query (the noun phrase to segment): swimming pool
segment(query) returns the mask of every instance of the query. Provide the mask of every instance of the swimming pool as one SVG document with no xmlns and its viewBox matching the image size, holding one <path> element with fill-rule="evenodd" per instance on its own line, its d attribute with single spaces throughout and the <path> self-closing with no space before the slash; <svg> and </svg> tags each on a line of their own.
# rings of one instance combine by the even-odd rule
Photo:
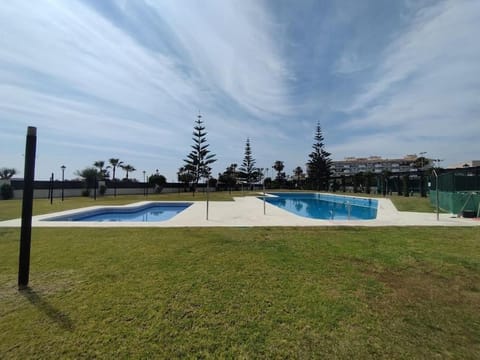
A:
<svg viewBox="0 0 480 360">
<path fill-rule="evenodd" d="M 343 220 L 365 220 L 376 219 L 377 213 L 378 201 L 374 199 L 360 198 L 348 196 L 342 196 L 326 194 L 312 193 L 268 193 L 273 196 L 266 197 L 265 201 L 290 212 L 304 217 L 316 219 Z"/>
<path fill-rule="evenodd" d="M 164 221 L 172 218 L 179 213 L 189 207 L 193 203 L 150 203 L 145 205 L 126 207 L 105 207 L 93 210 L 90 210 L 67 215 L 44 219 L 43 221 L 62 221 L 85 222 L 155 222 Z"/>
</svg>

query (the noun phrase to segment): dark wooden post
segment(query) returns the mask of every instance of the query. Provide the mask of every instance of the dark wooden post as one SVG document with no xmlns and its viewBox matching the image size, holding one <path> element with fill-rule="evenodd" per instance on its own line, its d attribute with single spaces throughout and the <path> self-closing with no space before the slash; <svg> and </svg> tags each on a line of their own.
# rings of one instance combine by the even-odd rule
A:
<svg viewBox="0 0 480 360">
<path fill-rule="evenodd" d="M 18 286 L 19 290 L 27 288 L 29 280 L 30 257 L 31 241 L 31 228 L 33 203 L 34 181 L 35 164 L 36 144 L 36 127 L 28 127 L 27 131 L 25 156 L 24 179 L 24 184 L 22 204 L 22 216 L 20 240 L 19 268 L 18 279 Z"/>
<path fill-rule="evenodd" d="M 51 174 L 50 183 L 50 204 L 54 203 L 53 202 L 54 186 L 54 173 Z"/>
<path fill-rule="evenodd" d="M 61 197 L 63 203 L 64 200 L 64 185 L 65 181 L 64 174 L 66 167 L 67 166 L 63 165 L 61 166 L 62 174 L 62 190 Z"/>
</svg>

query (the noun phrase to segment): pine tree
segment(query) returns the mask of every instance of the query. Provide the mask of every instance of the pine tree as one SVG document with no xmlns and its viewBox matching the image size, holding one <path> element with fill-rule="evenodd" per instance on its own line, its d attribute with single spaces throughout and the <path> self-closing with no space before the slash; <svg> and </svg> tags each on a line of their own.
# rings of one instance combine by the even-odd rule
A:
<svg viewBox="0 0 480 360">
<path fill-rule="evenodd" d="M 307 172 L 309 180 L 314 189 L 323 190 L 328 189 L 328 183 L 331 173 L 332 160 L 330 158 L 330 153 L 325 150 L 324 140 L 319 122 L 317 124 L 314 139 L 315 141 L 312 147 L 314 151 L 309 154 L 310 159 L 307 164 Z"/>
<path fill-rule="evenodd" d="M 211 168 L 209 165 L 216 161 L 215 154 L 210 154 L 209 145 L 206 138 L 207 133 L 203 124 L 202 116 L 198 115 L 194 128 L 192 141 L 193 139 L 192 151 L 188 154 L 187 159 L 184 159 L 186 170 L 191 173 L 192 177 L 193 193 L 195 194 L 196 189 L 201 178 L 208 178 L 211 172 Z"/>
<path fill-rule="evenodd" d="M 247 138 L 245 148 L 245 155 L 242 164 L 239 168 L 239 174 L 241 179 L 247 183 L 250 187 L 252 183 L 258 182 L 260 176 L 260 172 L 258 168 L 255 167 L 256 160 L 253 158 L 249 138 Z"/>
</svg>

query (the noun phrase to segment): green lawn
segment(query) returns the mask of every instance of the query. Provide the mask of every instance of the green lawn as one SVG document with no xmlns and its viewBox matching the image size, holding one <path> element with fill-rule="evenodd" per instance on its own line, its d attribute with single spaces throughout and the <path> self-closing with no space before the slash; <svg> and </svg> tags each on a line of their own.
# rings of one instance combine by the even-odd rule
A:
<svg viewBox="0 0 480 360">
<path fill-rule="evenodd" d="M 18 292 L 16 287 L 19 229 L 0 229 L 0 358 L 180 358 L 184 357 L 207 358 L 446 358 L 479 359 L 480 352 L 480 231 L 470 228 L 423 228 L 297 228 L 123 229 L 33 229 L 30 291 Z"/>
<path fill-rule="evenodd" d="M 97 205 L 120 205 L 127 204 L 139 201 L 151 200 L 166 201 L 203 201 L 207 198 L 205 193 L 201 192 L 192 197 L 192 193 L 181 193 L 161 194 L 149 195 L 147 199 L 142 195 L 113 196 L 99 197 L 95 200 L 92 198 L 82 197 L 66 198 L 64 202 L 55 198 L 52 205 L 48 199 L 34 199 L 33 215 L 37 215 L 78 208 Z M 435 210 L 430 203 L 429 198 L 413 197 L 405 197 L 393 195 L 388 197 L 394 204 L 399 211 L 432 212 Z M 0 200 L 0 221 L 12 219 L 21 217 L 21 200 Z M 234 192 L 212 192 L 208 194 L 211 201 L 232 201 L 234 197 L 253 195 L 257 195 L 259 192 L 236 191 Z M 358 194 L 346 193 L 344 195 L 359 196 L 366 196 L 377 197 L 377 195 Z M 344 193 L 337 193 L 341 195 Z"/>
<path fill-rule="evenodd" d="M 424 212 L 435 212 L 436 210 L 435 206 L 432 205 L 428 197 L 427 198 L 419 197 L 421 196 L 406 197 L 395 195 L 388 197 L 399 211 Z"/>
<path fill-rule="evenodd" d="M 480 356 L 480 232 L 474 228 L 286 228 L 83 229 L 79 228 L 61 229 L 34 228 L 32 235 L 32 256 L 30 290 L 18 292 L 16 286 L 18 265 L 19 229 L 0 229 L 0 358 L 176 358 L 189 357 L 212 358 L 474 358 Z M 34 213 L 38 214 L 100 204 L 122 204 L 145 200 L 143 196 L 118 196 L 98 199 L 71 198 L 51 204 L 46 200 L 34 200 Z M 430 211 L 428 199 L 396 197 L 391 198 L 400 210 Z M 0 201 L 0 220 L 20 217 L 20 200 Z M 204 200 L 203 194 L 163 194 L 148 197 L 151 200 Z M 210 193 L 212 200 L 229 200 L 244 193 Z"/>
<path fill-rule="evenodd" d="M 37 215 L 67 210 L 83 207 L 102 205 L 119 205 L 128 204 L 140 201 L 206 201 L 206 194 L 203 192 L 199 192 L 194 196 L 190 193 L 150 194 L 147 198 L 142 195 L 124 195 L 115 197 L 111 196 L 99 197 L 95 200 L 88 197 L 77 197 L 67 198 L 62 202 L 60 199 L 54 198 L 52 205 L 48 199 L 34 199 L 33 215 Z M 21 208 L 22 204 L 21 200 L 14 199 L 12 200 L 0 200 L 0 221 L 12 219 L 21 217 Z M 257 193 L 237 191 L 235 192 L 213 192 L 209 193 L 209 199 L 213 201 L 233 201 L 233 197 L 252 195 Z"/>
</svg>

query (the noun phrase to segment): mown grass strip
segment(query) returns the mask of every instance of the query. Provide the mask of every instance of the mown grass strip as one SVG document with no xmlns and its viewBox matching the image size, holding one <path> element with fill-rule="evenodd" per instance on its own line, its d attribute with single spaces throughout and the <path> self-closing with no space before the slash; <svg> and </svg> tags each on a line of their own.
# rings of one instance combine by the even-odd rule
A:
<svg viewBox="0 0 480 360">
<path fill-rule="evenodd" d="M 106 358 L 195 357 L 300 358 L 323 357 L 358 358 L 477 358 L 480 353 L 480 232 L 470 228 L 280 228 L 140 229 L 33 229 L 31 290 L 20 295 L 15 288 L 19 234 L 17 229 L 0 229 L 0 334 L 0 358 Z"/>
<path fill-rule="evenodd" d="M 82 197 L 66 198 L 63 202 L 55 198 L 52 205 L 48 199 L 34 199 L 33 215 L 38 215 L 79 208 L 84 207 L 102 205 L 123 205 L 145 200 L 154 201 L 206 201 L 206 194 L 203 192 L 199 192 L 194 196 L 190 193 L 153 194 L 147 197 L 140 195 L 124 195 L 115 197 L 111 196 L 99 197 L 95 200 L 92 198 Z M 427 198 L 394 196 L 388 196 L 392 201 L 399 211 L 434 212 L 434 209 Z M 6 200 L 0 202 L 0 221 L 5 220 L 13 219 L 21 217 L 21 200 Z M 208 194 L 211 201 L 233 201 L 233 197 L 258 195 L 258 192 L 250 192 L 235 191 L 231 192 L 212 192 Z M 365 196 L 365 194 L 356 194 L 346 193 L 346 195 L 359 196 Z"/>
</svg>

